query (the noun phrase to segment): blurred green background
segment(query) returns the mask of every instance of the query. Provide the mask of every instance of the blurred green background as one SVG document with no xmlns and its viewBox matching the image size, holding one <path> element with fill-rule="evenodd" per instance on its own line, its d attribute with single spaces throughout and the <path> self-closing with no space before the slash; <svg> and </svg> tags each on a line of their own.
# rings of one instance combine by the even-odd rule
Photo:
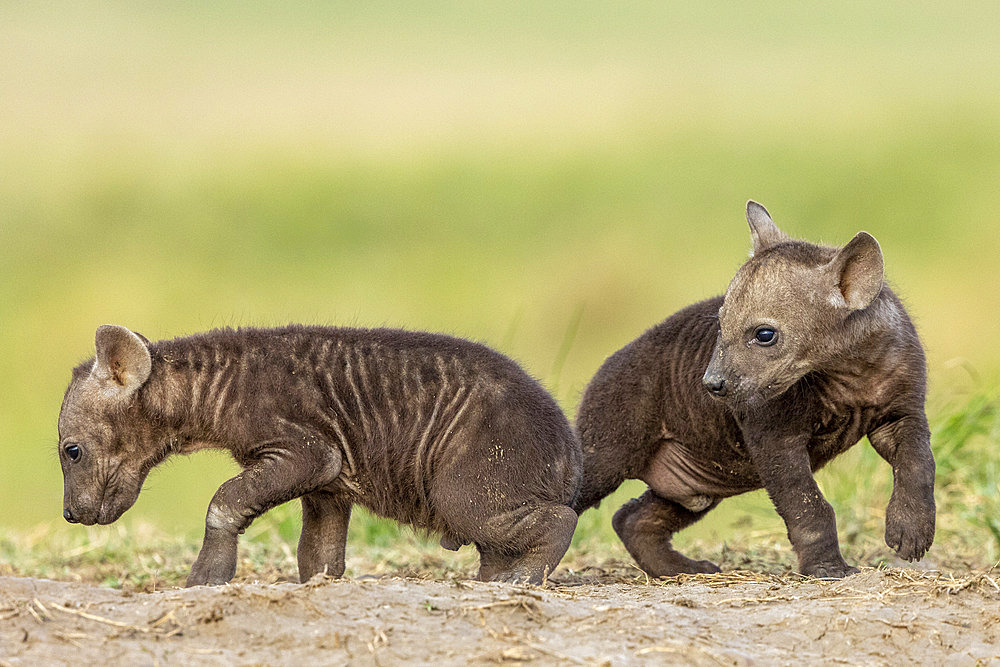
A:
<svg viewBox="0 0 1000 667">
<path fill-rule="evenodd" d="M 927 345 L 934 405 L 991 392 L 1000 366 L 1000 291 L 996 279 L 1000 249 L 1000 3 L 661 2 L 573 2 L 157 3 L 0 3 L 0 379 L 0 526 L 19 529 L 47 522 L 53 531 L 81 530 L 61 524 L 61 477 L 55 453 L 56 417 L 71 367 L 91 354 L 95 327 L 118 322 L 157 340 L 226 325 L 275 325 L 292 322 L 427 329 L 482 340 L 522 362 L 573 413 L 584 385 L 606 356 L 679 307 L 721 292 L 749 249 L 743 202 L 759 199 L 788 233 L 837 245 L 864 228 L 882 242 L 889 278 L 906 300 Z M 223 454 L 203 453 L 158 468 L 124 522 L 149 521 L 177 534 L 199 534 L 210 495 L 234 469 Z M 859 455 L 830 467 L 851 485 Z M 887 466 L 880 466 L 878 494 L 887 497 Z M 981 450 L 996 459 L 992 440 Z"/>
</svg>

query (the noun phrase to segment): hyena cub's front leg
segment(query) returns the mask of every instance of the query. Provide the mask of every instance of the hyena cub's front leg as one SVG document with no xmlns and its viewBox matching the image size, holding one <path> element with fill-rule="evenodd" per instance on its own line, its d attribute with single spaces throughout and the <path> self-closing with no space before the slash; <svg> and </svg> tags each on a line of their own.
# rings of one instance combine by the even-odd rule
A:
<svg viewBox="0 0 1000 667">
<path fill-rule="evenodd" d="M 886 510 L 886 523 L 885 538 L 886 544 L 905 560 L 919 560 L 931 545 L 934 539 L 936 510 L 933 492 L 934 488 L 935 463 L 930 445 L 930 434 L 925 415 L 921 413 L 907 416 L 879 427 L 867 435 L 872 446 L 892 467 L 894 480 L 892 494 Z"/>
<path fill-rule="evenodd" d="M 807 447 L 808 436 L 760 439 L 756 437 L 747 437 L 747 447 L 759 476 L 777 511 L 786 524 L 788 536 L 798 558 L 800 572 L 806 575 L 825 578 L 840 578 L 856 573 L 858 569 L 846 563 L 840 550 L 834 510 L 823 496 L 813 476 Z"/>
<path fill-rule="evenodd" d="M 277 505 L 315 491 L 331 483 L 340 474 L 341 458 L 336 450 L 322 442 L 311 441 L 307 444 L 293 445 L 271 444 L 257 452 L 257 461 L 220 487 L 209 505 L 203 546 L 187 580 L 187 586 L 224 584 L 231 580 L 236 571 L 238 537 L 254 519 Z"/>
</svg>

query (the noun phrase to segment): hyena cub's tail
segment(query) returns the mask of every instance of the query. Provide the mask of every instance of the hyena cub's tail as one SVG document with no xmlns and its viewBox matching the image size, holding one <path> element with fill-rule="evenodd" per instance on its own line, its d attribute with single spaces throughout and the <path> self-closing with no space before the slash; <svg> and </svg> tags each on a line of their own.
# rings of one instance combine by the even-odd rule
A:
<svg viewBox="0 0 1000 667">
<path fill-rule="evenodd" d="M 599 506 L 601 500 L 613 492 L 621 485 L 625 478 L 622 470 L 616 466 L 614 461 L 609 461 L 593 448 L 584 446 L 583 476 L 580 488 L 571 505 L 572 509 L 579 515 L 588 509 Z"/>
</svg>

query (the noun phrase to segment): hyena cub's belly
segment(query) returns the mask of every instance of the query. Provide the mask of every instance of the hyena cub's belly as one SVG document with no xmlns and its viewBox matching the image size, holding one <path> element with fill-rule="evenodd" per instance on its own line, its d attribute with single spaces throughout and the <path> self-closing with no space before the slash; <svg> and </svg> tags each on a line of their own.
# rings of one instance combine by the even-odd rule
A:
<svg viewBox="0 0 1000 667">
<path fill-rule="evenodd" d="M 760 484 L 749 460 L 734 449 L 722 456 L 697 454 L 675 439 L 662 439 L 659 444 L 647 467 L 639 477 L 660 497 L 677 503 L 693 512 L 703 511 L 720 499 L 758 488 Z"/>
</svg>

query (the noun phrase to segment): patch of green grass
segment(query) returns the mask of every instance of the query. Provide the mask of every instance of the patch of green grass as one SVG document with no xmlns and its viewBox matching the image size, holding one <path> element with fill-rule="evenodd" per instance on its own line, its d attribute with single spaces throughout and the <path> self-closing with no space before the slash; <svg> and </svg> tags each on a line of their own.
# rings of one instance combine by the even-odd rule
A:
<svg viewBox="0 0 1000 667">
<path fill-rule="evenodd" d="M 1000 556 L 1000 458 L 996 454 L 1000 436 L 1000 397 L 994 392 L 950 400 L 932 420 L 933 441 L 937 462 L 937 496 L 939 504 L 947 510 L 940 513 L 941 536 L 983 554 L 986 559 L 995 562 Z"/>
<path fill-rule="evenodd" d="M 81 528 L 71 533 L 54 532 L 45 525 L 23 532 L 12 532 L 0 537 L 0 574 L 84 582 L 129 590 L 154 590 L 160 588 L 182 585 L 197 554 L 198 545 L 194 541 L 168 535 L 150 525 L 143 525 Z"/>
</svg>

